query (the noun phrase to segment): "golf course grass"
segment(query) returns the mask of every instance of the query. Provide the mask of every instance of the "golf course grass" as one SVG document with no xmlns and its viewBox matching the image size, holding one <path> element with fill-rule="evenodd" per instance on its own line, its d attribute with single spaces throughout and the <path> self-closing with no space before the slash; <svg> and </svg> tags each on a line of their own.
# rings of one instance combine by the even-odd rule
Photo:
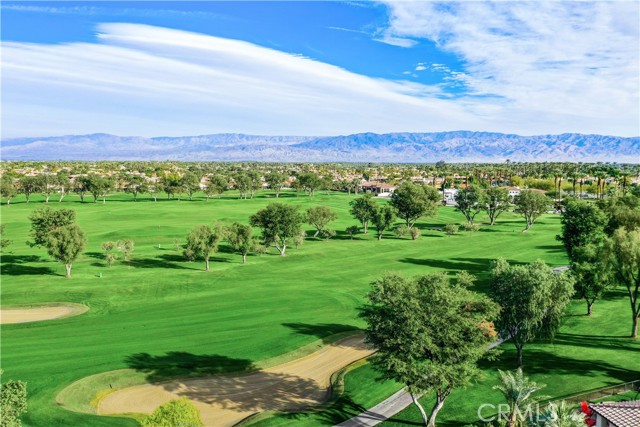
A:
<svg viewBox="0 0 640 427">
<path fill-rule="evenodd" d="M 313 198 L 286 193 L 276 201 L 300 206 L 328 205 L 339 214 L 332 226 L 339 234 L 328 242 L 309 238 L 300 248 L 290 247 L 282 258 L 273 247 L 265 255 L 249 257 L 247 265 L 223 243 L 212 261 L 211 272 L 204 272 L 204 262 L 185 262 L 175 240 L 182 245 L 191 227 L 216 221 L 248 223 L 248 217 L 275 199 L 270 192 L 259 193 L 253 200 L 240 200 L 231 192 L 218 199 L 132 201 L 129 195 L 119 194 L 108 197 L 106 204 L 80 203 L 75 196 L 50 206 L 76 209 L 78 225 L 88 234 L 88 247 L 73 266 L 73 279 L 64 278 L 64 266 L 50 259 L 43 248 L 29 248 L 29 212 L 43 204 L 37 196 L 28 204 L 19 198 L 0 208 L 6 238 L 14 241 L 2 254 L 2 306 L 25 306 L 56 301 L 85 304 L 90 310 L 78 317 L 2 326 L 2 365 L 6 379 L 20 379 L 28 383 L 29 411 L 22 417 L 24 426 L 137 426 L 135 419 L 72 412 L 55 404 L 58 393 L 70 384 L 85 377 L 119 369 L 134 369 L 150 381 L 253 370 L 263 361 L 294 351 L 312 342 L 364 326 L 357 315 L 372 280 L 390 270 L 413 276 L 439 270 L 452 271 L 466 270 L 479 276 L 476 291 L 487 291 L 489 263 L 499 255 L 513 262 L 528 262 L 540 258 L 552 266 L 567 264 L 565 252 L 554 236 L 560 231 L 559 216 L 544 215 L 528 233 L 520 233 L 525 222 L 512 212 L 500 217 L 496 226 L 450 236 L 436 230 L 446 223 L 461 223 L 464 217 L 450 208 L 440 208 L 438 216 L 417 222 L 423 236 L 418 240 L 399 239 L 390 231 L 381 242 L 370 233 L 351 240 L 342 230 L 357 223 L 348 213 L 351 196 L 343 193 L 316 194 Z M 630 310 L 623 294 L 614 292 L 594 306 L 593 317 L 583 316 L 584 304 L 577 301 L 554 343 L 535 343 L 525 349 L 525 371 L 548 385 L 545 394 L 567 394 L 640 377 L 639 344 L 626 338 L 630 328 Z M 382 400 L 400 387 L 396 384 L 375 382 L 376 373 L 366 364 L 345 375 L 345 393 L 333 407 L 310 416 L 299 416 L 295 424 L 330 425 Z M 452 395 L 441 415 L 451 424 L 466 419 L 478 398 L 499 400 L 499 395 L 490 388 L 496 381 L 496 368 L 513 368 L 513 353 L 507 342 L 500 362 L 486 366 L 486 377 L 475 386 Z M 105 265 L 100 244 L 126 238 L 135 240 L 135 251 L 130 262 L 119 261 L 110 268 Z M 398 415 L 397 422 L 418 420 L 411 408 Z M 265 425 L 291 425 L 291 419 L 274 418 L 261 421 Z M 455 406 L 456 399 L 470 411 Z"/>
</svg>

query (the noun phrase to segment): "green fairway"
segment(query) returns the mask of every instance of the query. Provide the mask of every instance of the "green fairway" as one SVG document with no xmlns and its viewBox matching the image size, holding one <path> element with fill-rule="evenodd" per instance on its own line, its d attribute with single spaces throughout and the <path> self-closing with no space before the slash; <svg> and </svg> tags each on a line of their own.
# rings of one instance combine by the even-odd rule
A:
<svg viewBox="0 0 640 427">
<path fill-rule="evenodd" d="M 486 290 L 490 260 L 502 256 L 513 262 L 528 262 L 540 257 L 552 266 L 567 264 L 565 252 L 554 237 L 559 231 L 559 216 L 543 216 L 528 233 L 521 233 L 525 221 L 515 214 L 505 213 L 494 227 L 485 226 L 478 232 L 447 236 L 436 229 L 447 223 L 461 223 L 464 217 L 450 208 L 440 208 L 439 216 L 417 222 L 423 233 L 419 240 L 399 239 L 390 231 L 382 241 L 376 241 L 372 231 L 351 241 L 343 230 L 356 222 L 348 213 L 351 196 L 341 193 L 318 194 L 312 198 L 287 193 L 277 200 L 301 207 L 328 205 L 339 214 L 333 226 L 339 234 L 328 242 L 309 238 L 301 247 L 287 249 L 287 257 L 280 257 L 273 247 L 265 255 L 249 257 L 247 265 L 223 243 L 208 272 L 204 272 L 204 262 L 184 262 L 181 250 L 174 247 L 174 238 L 182 244 L 192 226 L 216 221 L 248 223 L 249 216 L 276 199 L 266 191 L 252 200 L 239 200 L 231 193 L 219 199 L 186 201 L 168 200 L 132 202 L 130 195 L 109 196 L 106 204 L 80 203 L 73 196 L 61 203 L 51 202 L 52 207 L 71 207 L 77 210 L 77 222 L 88 235 L 87 250 L 73 266 L 73 279 L 64 279 L 64 266 L 49 259 L 44 249 L 27 247 L 30 211 L 42 204 L 36 196 L 29 205 L 18 199 L 1 207 L 2 223 L 6 225 L 6 238 L 13 240 L 2 256 L 2 305 L 15 305 L 64 301 L 86 304 L 91 310 L 77 317 L 35 323 L 8 325 L 2 327 L 2 364 L 6 377 L 28 381 L 29 411 L 23 418 L 25 426 L 136 426 L 132 419 L 94 416 L 67 411 L 55 405 L 56 394 L 71 383 L 89 375 L 122 368 L 145 368 L 145 374 L 152 379 L 178 376 L 248 370 L 261 361 L 287 353 L 316 340 L 364 326 L 356 315 L 372 280 L 388 270 L 415 276 L 437 270 L 467 270 L 480 277 L 475 290 Z M 624 295 L 612 294 L 608 300 L 596 303 L 592 318 L 583 317 L 584 304 L 575 304 L 563 330 L 554 344 L 534 344 L 525 351 L 525 366 L 535 366 L 536 379 L 549 384 L 548 394 L 563 394 L 638 378 L 638 346 L 621 337 L 630 329 L 630 312 Z M 350 414 L 357 408 L 370 406 L 394 391 L 398 386 L 375 384 L 371 368 L 365 365 L 346 376 L 346 396 L 337 402 Z M 101 242 L 131 237 L 136 242 L 132 261 L 106 268 L 100 248 Z M 468 392 L 497 399 L 495 392 L 487 391 L 495 382 L 495 369 L 487 367 L 488 377 Z M 316 417 L 309 425 L 330 424 L 342 417 L 335 410 L 331 416 Z M 509 345 L 499 367 L 510 367 L 513 357 Z M 399 419 L 415 420 L 411 409 L 399 415 Z M 450 397 L 467 401 L 464 391 Z"/>
</svg>

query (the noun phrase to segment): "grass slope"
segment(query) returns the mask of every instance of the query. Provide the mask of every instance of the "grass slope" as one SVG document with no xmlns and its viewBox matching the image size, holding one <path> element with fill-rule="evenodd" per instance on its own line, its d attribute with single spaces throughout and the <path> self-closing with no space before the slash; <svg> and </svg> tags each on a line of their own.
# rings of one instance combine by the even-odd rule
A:
<svg viewBox="0 0 640 427">
<path fill-rule="evenodd" d="M 286 194 L 278 200 L 304 208 L 321 204 L 333 207 L 340 217 L 332 226 L 340 232 L 332 241 L 308 240 L 301 248 L 290 248 L 286 257 L 277 256 L 273 248 L 267 255 L 249 257 L 248 265 L 241 265 L 241 258 L 223 245 L 213 261 L 211 273 L 204 273 L 202 262 L 186 263 L 174 245 L 174 238 L 182 242 L 193 225 L 216 222 L 248 221 L 249 216 L 275 199 L 266 192 L 251 200 L 239 200 L 231 194 L 220 199 L 185 201 L 133 201 L 126 194 L 109 197 L 106 204 L 79 203 L 73 196 L 61 203 L 51 202 L 52 207 L 71 207 L 77 210 L 78 222 L 88 235 L 88 248 L 74 266 L 72 280 L 64 279 L 64 266 L 49 259 L 43 249 L 27 247 L 30 211 L 42 204 L 36 196 L 29 205 L 19 200 L 0 208 L 7 238 L 14 241 L 2 257 L 2 305 L 20 305 L 62 300 L 88 305 L 91 311 L 78 317 L 29 324 L 5 325 L 2 329 L 2 364 L 7 378 L 27 380 L 29 389 L 29 412 L 24 418 L 25 426 L 135 426 L 134 420 L 73 413 L 55 406 L 55 395 L 67 385 L 86 376 L 117 369 L 141 368 L 149 378 L 248 370 L 253 368 L 256 362 L 286 353 L 320 338 L 363 326 L 356 314 L 372 280 L 388 270 L 414 275 L 436 270 L 468 270 L 482 277 L 476 289 L 485 290 L 489 262 L 501 255 L 513 262 L 528 262 L 540 257 L 552 265 L 566 264 L 564 252 L 553 236 L 559 231 L 559 217 L 545 215 L 528 234 L 520 233 L 524 222 L 513 214 L 504 214 L 497 226 L 477 232 L 448 236 L 432 229 L 447 223 L 460 223 L 463 217 L 449 208 L 441 208 L 438 217 L 417 223 L 424 233 L 420 240 L 396 239 L 390 232 L 380 243 L 370 234 L 351 241 L 341 230 L 356 223 L 348 213 L 350 196 L 341 193 L 317 194 L 313 199 Z M 137 246 L 132 261 L 107 268 L 101 256 L 100 243 L 121 238 L 133 238 Z M 363 392 L 359 398 L 356 385 L 372 375 L 368 368 L 346 377 L 350 399 L 368 406 L 380 396 Z"/>
</svg>

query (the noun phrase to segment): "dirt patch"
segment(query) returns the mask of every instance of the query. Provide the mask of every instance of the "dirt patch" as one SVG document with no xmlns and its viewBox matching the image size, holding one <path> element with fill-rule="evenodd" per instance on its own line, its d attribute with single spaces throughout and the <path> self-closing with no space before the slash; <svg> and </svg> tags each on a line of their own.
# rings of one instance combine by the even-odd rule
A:
<svg viewBox="0 0 640 427">
<path fill-rule="evenodd" d="M 89 310 L 87 306 L 81 304 L 69 303 L 53 303 L 29 307 L 6 307 L 0 309 L 0 324 L 11 324 L 32 322 L 57 319 L 79 315 Z"/>
<path fill-rule="evenodd" d="M 355 361 L 370 355 L 373 351 L 366 346 L 362 336 L 355 336 L 338 341 L 302 358 L 250 374 L 233 376 L 221 376 L 199 379 L 187 379 L 155 384 L 148 384 L 125 388 L 106 395 L 98 404 L 98 414 L 150 413 L 159 406 L 178 397 L 188 397 L 200 411 L 205 427 L 221 427 L 232 426 L 252 414 L 268 410 L 295 412 L 319 405 L 326 401 L 330 395 L 330 383 L 332 374 Z"/>
</svg>

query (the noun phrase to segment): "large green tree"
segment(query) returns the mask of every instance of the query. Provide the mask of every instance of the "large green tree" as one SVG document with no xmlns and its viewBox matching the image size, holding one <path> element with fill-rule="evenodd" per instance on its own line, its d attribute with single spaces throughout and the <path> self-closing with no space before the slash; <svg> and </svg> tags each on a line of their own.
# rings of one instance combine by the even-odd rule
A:
<svg viewBox="0 0 640 427">
<path fill-rule="evenodd" d="M 281 256 L 285 256 L 287 246 L 296 238 L 300 236 L 302 231 L 301 226 L 304 220 L 304 216 L 295 206 L 279 203 L 272 203 L 255 214 L 250 218 L 251 225 L 258 227 L 262 230 L 263 239 L 266 245 L 275 245 L 280 252 Z"/>
<path fill-rule="evenodd" d="M 498 330 L 510 337 L 516 348 L 518 366 L 522 367 L 522 354 L 525 344 L 535 338 L 552 338 L 559 327 L 565 308 L 570 302 L 574 292 L 572 276 L 566 272 L 555 273 L 543 261 L 538 260 L 530 264 L 510 266 L 505 259 L 498 259 L 493 263 L 492 274 L 491 292 L 492 298 L 501 306 L 501 311 L 496 323 Z"/>
<path fill-rule="evenodd" d="M 629 231 L 622 226 L 614 232 L 612 237 L 608 241 L 606 246 L 607 250 L 606 264 L 613 275 L 615 282 L 626 288 L 631 309 L 632 321 L 631 338 L 637 338 L 638 334 L 638 324 L 640 317 L 640 229 L 636 229 Z"/>
<path fill-rule="evenodd" d="M 606 262 L 606 249 L 602 246 L 597 246 L 594 244 L 588 244 L 576 247 L 573 249 L 573 259 L 571 271 L 575 279 L 575 286 L 576 295 L 585 300 L 587 307 L 587 314 L 589 317 L 592 313 L 592 308 L 595 301 L 601 297 L 609 287 L 612 282 L 612 272 Z"/>
<path fill-rule="evenodd" d="M 135 201 L 137 201 L 138 195 L 144 193 L 148 191 L 148 186 L 145 178 L 139 175 L 132 175 L 127 176 L 126 186 L 124 191 L 132 195 Z"/>
<path fill-rule="evenodd" d="M 505 188 L 494 186 L 488 188 L 486 191 L 486 198 L 484 202 L 484 208 L 490 220 L 490 225 L 494 225 L 497 218 L 504 212 L 508 210 L 511 204 L 511 199 L 508 190 Z"/>
<path fill-rule="evenodd" d="M 599 245 L 605 236 L 604 229 L 607 223 L 607 217 L 605 213 L 598 208 L 595 204 L 580 200 L 573 199 L 568 201 L 564 207 L 561 220 L 562 227 L 561 232 L 557 237 L 563 244 L 570 259 L 575 260 L 574 252 L 577 247 L 584 246 L 590 244 Z"/>
<path fill-rule="evenodd" d="M 485 205 L 487 198 L 486 192 L 480 187 L 473 186 L 459 189 L 455 196 L 456 205 L 455 209 L 463 214 L 469 224 L 473 224 L 475 218 L 478 213 L 485 208 Z"/>
<path fill-rule="evenodd" d="M 359 221 L 363 226 L 363 233 L 367 235 L 369 222 L 372 220 L 374 215 L 377 210 L 377 204 L 372 195 L 370 194 L 366 194 L 362 196 L 349 202 L 351 207 L 350 211 L 351 215 Z"/>
<path fill-rule="evenodd" d="M 470 281 L 465 278 L 452 284 L 443 272 L 409 280 L 396 274 L 388 274 L 372 283 L 372 290 L 368 295 L 368 304 L 361 310 L 361 316 L 367 322 L 366 339 L 377 351 L 371 360 L 375 369 L 385 378 L 404 383 L 421 413 L 425 425 L 435 426 L 437 415 L 454 388 L 464 387 L 481 374 L 476 362 L 487 356 L 488 344 L 494 340 L 495 334 L 486 325 L 497 313 L 498 307 L 487 298 L 469 291 L 466 287 Z M 431 391 L 435 393 L 436 401 L 428 416 L 418 400 L 419 395 Z"/>
<path fill-rule="evenodd" d="M 372 220 L 372 222 L 376 228 L 377 234 L 377 239 L 381 240 L 385 230 L 389 229 L 395 220 L 396 217 L 394 208 L 387 204 L 385 204 L 375 210 Z"/>
<path fill-rule="evenodd" d="M 204 189 L 207 200 L 212 196 L 216 196 L 220 197 L 220 196 L 227 188 L 229 184 L 225 177 L 221 175 L 215 175 L 210 177 L 208 182 Z"/>
<path fill-rule="evenodd" d="M 551 200 L 545 195 L 533 190 L 522 190 L 520 194 L 514 198 L 514 203 L 516 206 L 516 212 L 521 213 L 525 219 L 526 223 L 525 229 L 522 231 L 528 231 L 539 217 L 547 211 L 551 206 Z"/>
<path fill-rule="evenodd" d="M 46 235 L 45 246 L 49 255 L 53 258 L 65 265 L 67 279 L 71 277 L 72 264 L 83 250 L 86 244 L 86 237 L 84 233 L 77 224 L 70 224 L 53 229 Z"/>
<path fill-rule="evenodd" d="M 200 177 L 193 172 L 188 171 L 180 178 L 181 186 L 188 196 L 190 201 L 193 199 L 193 195 L 200 190 L 200 181 L 201 181 Z"/>
<path fill-rule="evenodd" d="M 0 181 L 0 195 L 6 199 L 7 206 L 9 205 L 11 200 L 17 193 L 17 189 L 15 185 L 14 181 L 12 177 L 4 173 Z"/>
<path fill-rule="evenodd" d="M 226 233 L 226 239 L 231 247 L 237 252 L 242 255 L 243 264 L 246 264 L 247 255 L 256 248 L 256 243 L 251 226 L 236 222 L 227 228 Z"/>
<path fill-rule="evenodd" d="M 33 242 L 28 243 L 32 246 L 45 246 L 48 234 L 53 230 L 60 227 L 69 225 L 74 223 L 77 215 L 73 209 L 54 209 L 48 206 L 42 206 L 33 210 L 29 217 L 31 224 L 31 235 L 33 238 Z"/>
<path fill-rule="evenodd" d="M 210 271 L 210 262 L 209 262 L 211 255 L 217 251 L 219 242 L 223 236 L 223 231 L 220 226 L 199 225 L 194 227 L 188 235 L 183 255 L 187 259 L 191 261 L 200 258 L 205 261 L 205 271 Z"/>
<path fill-rule="evenodd" d="M 390 203 L 396 210 L 399 217 L 403 219 L 408 227 L 413 227 L 415 223 L 420 217 L 434 215 L 437 211 L 437 203 L 441 198 L 438 192 L 431 187 L 407 182 L 403 182 L 392 195 Z"/>
<path fill-rule="evenodd" d="M 313 237 L 320 235 L 323 237 L 332 235 L 327 229 L 328 225 L 333 221 L 337 219 L 337 215 L 329 206 L 314 206 L 308 208 L 306 212 L 306 220 L 309 224 L 313 225 L 316 229 Z"/>
<path fill-rule="evenodd" d="M 265 180 L 268 185 L 270 189 L 274 190 L 277 199 L 281 191 L 287 178 L 286 175 L 277 171 L 273 171 L 265 176 Z"/>
</svg>

